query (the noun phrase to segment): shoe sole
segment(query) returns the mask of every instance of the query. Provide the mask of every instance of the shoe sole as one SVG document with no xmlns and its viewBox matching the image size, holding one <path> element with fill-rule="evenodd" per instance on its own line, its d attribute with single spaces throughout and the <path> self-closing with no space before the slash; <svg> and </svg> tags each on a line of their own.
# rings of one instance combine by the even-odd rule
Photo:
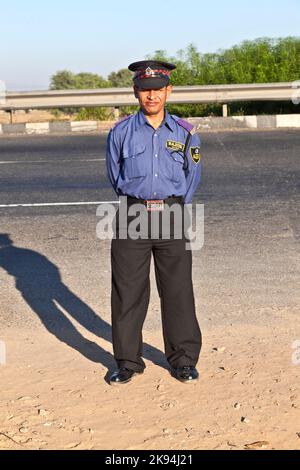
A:
<svg viewBox="0 0 300 470">
<path fill-rule="evenodd" d="M 110 385 L 114 386 L 118 386 L 129 383 L 132 379 L 131 377 L 130 379 L 129 379 L 125 381 L 113 381 L 109 382 L 110 384 Z"/>
<path fill-rule="evenodd" d="M 186 384 L 195 383 L 199 381 L 199 378 L 198 378 L 187 380 L 180 379 L 176 377 L 173 378 L 175 378 L 182 383 Z"/>
<path fill-rule="evenodd" d="M 199 381 L 199 374 L 197 378 L 193 379 L 189 379 L 185 380 L 178 377 L 177 377 L 173 371 L 169 371 L 172 377 L 181 382 L 182 383 L 188 384 L 190 383 L 194 383 Z"/>
<path fill-rule="evenodd" d="M 114 386 L 118 386 L 121 385 L 126 384 L 132 381 L 133 378 L 138 375 L 142 375 L 144 373 L 142 372 L 135 372 L 128 380 L 124 381 L 110 381 L 109 384 Z"/>
</svg>

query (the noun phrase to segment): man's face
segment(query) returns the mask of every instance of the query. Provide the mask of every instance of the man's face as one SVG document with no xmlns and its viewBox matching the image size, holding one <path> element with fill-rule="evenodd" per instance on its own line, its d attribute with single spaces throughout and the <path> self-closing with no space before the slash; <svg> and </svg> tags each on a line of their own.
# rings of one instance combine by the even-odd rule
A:
<svg viewBox="0 0 300 470">
<path fill-rule="evenodd" d="M 139 101 L 140 106 L 145 114 L 153 116 L 158 115 L 164 108 L 166 102 L 172 90 L 172 86 L 168 85 L 160 89 L 154 90 L 156 89 L 142 90 L 135 86 L 134 89 L 135 96 Z"/>
</svg>

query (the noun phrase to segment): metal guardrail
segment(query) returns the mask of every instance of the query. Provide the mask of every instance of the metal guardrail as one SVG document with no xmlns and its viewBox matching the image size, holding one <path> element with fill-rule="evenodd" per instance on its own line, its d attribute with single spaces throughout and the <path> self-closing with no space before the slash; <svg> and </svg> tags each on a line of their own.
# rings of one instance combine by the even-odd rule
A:
<svg viewBox="0 0 300 470">
<path fill-rule="evenodd" d="M 131 88 L 102 88 L 104 89 L 80 90 L 62 90 L 40 91 L 18 92 L 7 92 L 4 99 L 0 104 L 0 110 L 12 111 L 19 110 L 38 109 L 90 107 L 113 107 L 117 109 L 121 106 L 136 105 L 137 101 Z M 293 82 L 283 82 L 285 83 L 251 84 L 222 85 L 174 87 L 168 103 L 179 104 L 216 103 L 223 103 L 223 115 L 226 115 L 227 103 L 238 101 L 287 101 L 292 99 L 293 89 Z"/>
</svg>

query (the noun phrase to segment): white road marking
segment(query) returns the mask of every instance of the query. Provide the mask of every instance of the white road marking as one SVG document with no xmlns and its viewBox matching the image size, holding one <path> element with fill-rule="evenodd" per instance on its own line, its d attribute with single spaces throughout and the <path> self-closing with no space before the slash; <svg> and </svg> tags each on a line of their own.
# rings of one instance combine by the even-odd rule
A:
<svg viewBox="0 0 300 470">
<path fill-rule="evenodd" d="M 118 204 L 121 202 L 119 201 L 99 201 L 95 202 L 72 202 L 52 203 L 42 203 L 22 204 L 12 204 L 0 205 L 0 208 L 24 207 L 37 207 L 56 206 L 70 206 L 75 205 L 73 206 L 86 205 L 90 205 L 111 204 Z"/>
<path fill-rule="evenodd" d="M 28 160 L 22 161 L 0 161 L 0 164 L 16 164 L 21 163 L 19 164 L 28 163 L 38 163 L 36 164 L 45 163 L 55 163 L 55 164 L 59 163 L 70 162 L 74 163 L 79 162 L 92 162 L 105 161 L 105 159 L 82 159 L 78 160 L 74 159 L 69 159 L 65 160 L 44 160 L 32 161 Z"/>
</svg>

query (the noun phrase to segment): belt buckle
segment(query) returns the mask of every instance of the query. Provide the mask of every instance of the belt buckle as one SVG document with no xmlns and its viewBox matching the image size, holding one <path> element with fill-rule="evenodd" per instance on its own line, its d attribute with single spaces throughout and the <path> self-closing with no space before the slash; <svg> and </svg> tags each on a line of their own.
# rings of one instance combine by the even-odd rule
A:
<svg viewBox="0 0 300 470">
<path fill-rule="evenodd" d="M 160 211 L 164 210 L 164 200 L 146 200 L 146 207 L 147 211 Z"/>
</svg>

